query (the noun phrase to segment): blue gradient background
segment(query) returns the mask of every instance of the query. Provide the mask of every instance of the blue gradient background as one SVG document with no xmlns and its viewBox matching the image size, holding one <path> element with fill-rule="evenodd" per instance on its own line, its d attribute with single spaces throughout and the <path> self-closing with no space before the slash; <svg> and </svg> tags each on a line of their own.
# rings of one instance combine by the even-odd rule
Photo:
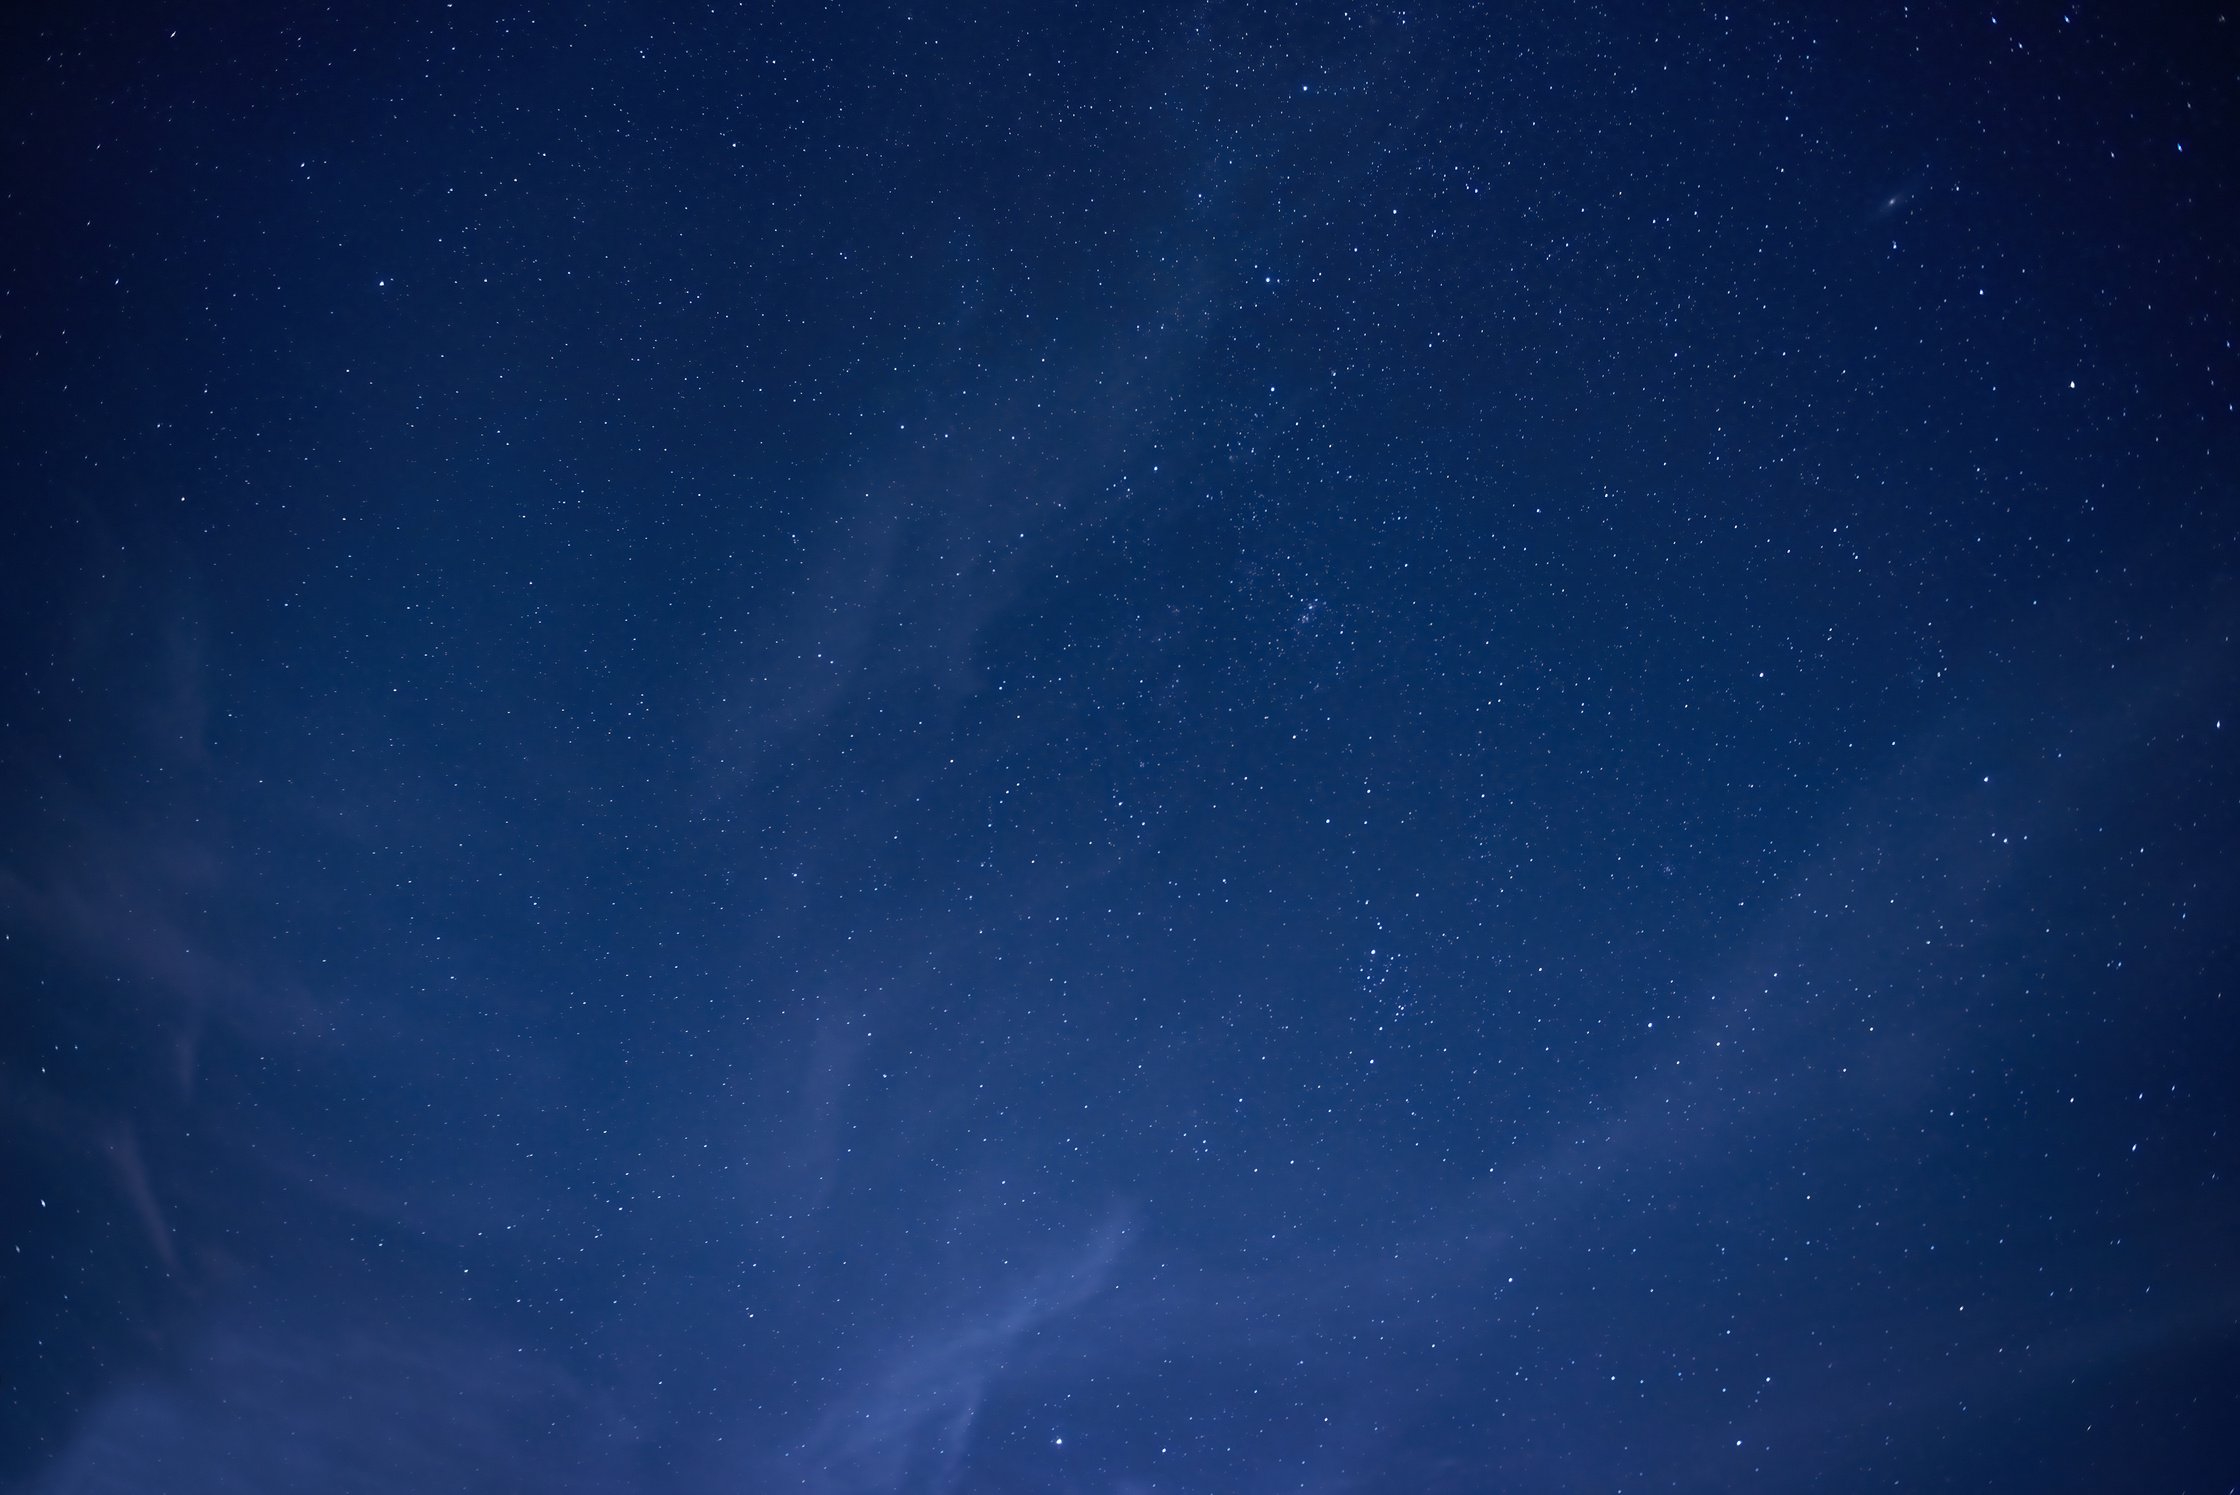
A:
<svg viewBox="0 0 2240 1495">
<path fill-rule="evenodd" d="M 54 1492 L 478 1491 L 1069 1495 L 1679 1490 L 2224 1491 L 2240 1481 L 2240 880 L 2233 24 L 2196 7 L 693 8 L 655 4 L 70 9 L 34 3 L 0 32 L 0 1488 Z"/>
</svg>

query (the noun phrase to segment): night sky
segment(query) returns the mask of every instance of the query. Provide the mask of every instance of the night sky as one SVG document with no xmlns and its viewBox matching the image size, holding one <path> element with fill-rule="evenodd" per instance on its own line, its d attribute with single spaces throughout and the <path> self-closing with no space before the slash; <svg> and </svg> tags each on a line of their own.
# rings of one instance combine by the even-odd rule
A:
<svg viewBox="0 0 2240 1495">
<path fill-rule="evenodd" d="M 1517 1491 L 2228 1491 L 2240 1480 L 2240 25 L 2207 4 L 1265 6 L 99 5 L 30 0 L 0 23 L 0 1490 L 61 1492 L 554 1492 L 559 1495 L 1457 1495 Z"/>
</svg>

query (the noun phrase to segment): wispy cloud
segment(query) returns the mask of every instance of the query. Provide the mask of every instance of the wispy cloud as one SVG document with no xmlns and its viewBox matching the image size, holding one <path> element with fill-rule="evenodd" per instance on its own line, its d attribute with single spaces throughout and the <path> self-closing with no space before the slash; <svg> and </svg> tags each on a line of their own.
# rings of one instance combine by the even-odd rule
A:
<svg viewBox="0 0 2240 1495">
<path fill-rule="evenodd" d="M 504 1486 L 586 1494 L 627 1489 L 633 1430 L 614 1408 L 555 1368 L 491 1342 L 449 1334 L 321 1322 L 309 1327 L 232 1320 L 205 1333 L 176 1375 L 121 1384 L 91 1411 L 68 1451 L 36 1484 L 37 1495 L 90 1495 L 159 1489 L 186 1495 L 283 1490 L 468 1492 Z"/>
<path fill-rule="evenodd" d="M 1103 1223 L 1079 1249 L 1052 1262 L 1002 1297 L 895 1336 L 891 1342 L 870 1346 L 861 1378 L 823 1411 L 812 1429 L 784 1461 L 822 1495 L 938 1495 L 953 1488 L 970 1450 L 976 1421 L 995 1383 L 1008 1372 L 1019 1371 L 1037 1332 L 1079 1309 L 1109 1286 L 1129 1234 L 1128 1216 L 1117 1214 Z"/>
</svg>

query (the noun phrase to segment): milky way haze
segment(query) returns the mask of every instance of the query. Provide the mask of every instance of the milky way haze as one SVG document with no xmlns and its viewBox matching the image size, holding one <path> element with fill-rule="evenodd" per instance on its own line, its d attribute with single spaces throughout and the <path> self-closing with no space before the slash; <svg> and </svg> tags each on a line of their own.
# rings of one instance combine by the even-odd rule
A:
<svg viewBox="0 0 2240 1495">
<path fill-rule="evenodd" d="M 0 24 L 0 1491 L 644 1495 L 1457 1495 L 1517 1491 L 2226 1491 L 2240 1482 L 2240 260 L 2240 26 L 2201 6 L 903 7 L 31 5 Z"/>
</svg>

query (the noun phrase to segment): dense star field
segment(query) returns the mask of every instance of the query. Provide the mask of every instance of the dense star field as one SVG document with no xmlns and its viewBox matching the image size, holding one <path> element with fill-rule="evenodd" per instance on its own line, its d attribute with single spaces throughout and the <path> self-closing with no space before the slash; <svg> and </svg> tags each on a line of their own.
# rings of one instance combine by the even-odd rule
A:
<svg viewBox="0 0 2240 1495">
<path fill-rule="evenodd" d="M 2228 1491 L 2240 1473 L 2240 21 L 2204 4 L 1070 6 L 27 4 L 0 33 L 0 1490 L 678 1495 L 1462 1495 L 1516 1491 Z"/>
</svg>

